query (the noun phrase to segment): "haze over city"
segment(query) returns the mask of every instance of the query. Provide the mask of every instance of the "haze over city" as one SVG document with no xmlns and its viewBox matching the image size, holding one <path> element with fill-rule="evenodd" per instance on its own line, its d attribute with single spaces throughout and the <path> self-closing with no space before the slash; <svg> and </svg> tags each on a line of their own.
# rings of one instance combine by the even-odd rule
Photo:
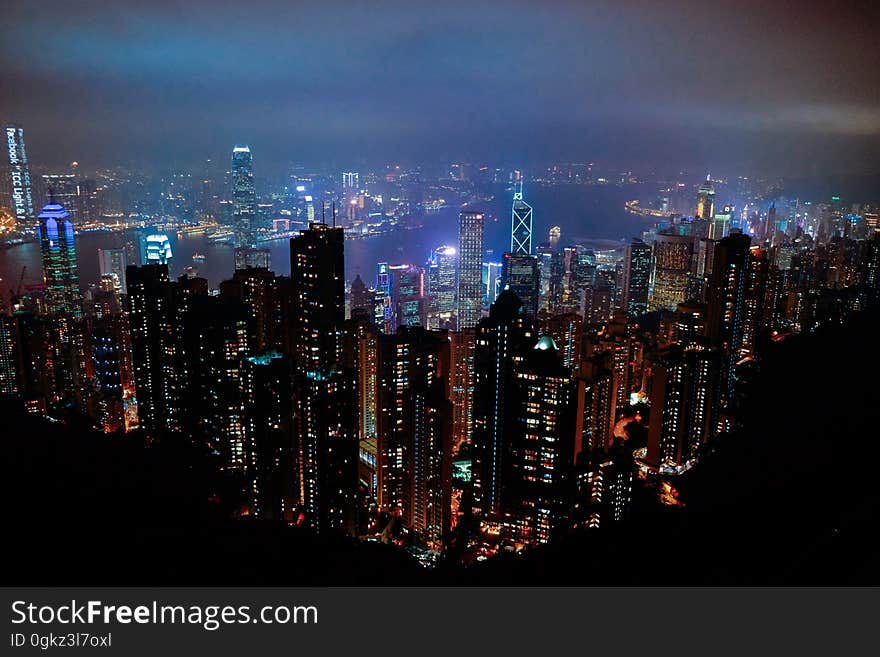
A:
<svg viewBox="0 0 880 657">
<path fill-rule="evenodd" d="M 876 45 L 877 3 L 864 2 L 691 3 L 595 2 L 409 3 L 325 2 L 77 2 L 73 12 L 69 3 L 14 0 L 4 3 L 4 37 L 0 43 L 3 117 L 28 126 L 31 159 L 55 167 L 77 160 L 87 169 L 123 163 L 158 169 L 191 165 L 226 152 L 229 143 L 250 143 L 264 168 L 293 161 L 363 166 L 392 161 L 420 163 L 448 158 L 536 165 L 548 161 L 599 161 L 634 170 L 660 169 L 803 176 L 877 172 L 880 134 L 880 91 L 876 81 L 880 52 Z"/>
</svg>

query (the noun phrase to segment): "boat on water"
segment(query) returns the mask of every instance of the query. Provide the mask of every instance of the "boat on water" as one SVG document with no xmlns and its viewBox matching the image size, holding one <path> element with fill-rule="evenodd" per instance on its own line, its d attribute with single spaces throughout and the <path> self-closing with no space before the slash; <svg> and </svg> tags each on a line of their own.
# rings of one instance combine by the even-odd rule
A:
<svg viewBox="0 0 880 657">
<path fill-rule="evenodd" d="M 194 253 L 192 256 L 192 261 L 197 264 L 201 264 L 205 263 L 206 259 L 205 255 L 201 253 Z"/>
</svg>

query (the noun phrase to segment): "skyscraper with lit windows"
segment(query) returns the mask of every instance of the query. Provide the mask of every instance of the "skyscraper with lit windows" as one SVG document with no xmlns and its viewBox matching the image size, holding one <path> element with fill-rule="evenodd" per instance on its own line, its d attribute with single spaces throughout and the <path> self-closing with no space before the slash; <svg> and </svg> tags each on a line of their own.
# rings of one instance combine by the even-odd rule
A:
<svg viewBox="0 0 880 657">
<path fill-rule="evenodd" d="M 235 145 L 232 154 L 232 213 L 235 253 L 235 269 L 242 269 L 248 267 L 250 250 L 254 247 L 254 230 L 256 218 L 256 199 L 252 163 L 252 155 L 248 145 Z"/>
<path fill-rule="evenodd" d="M 455 280 L 457 260 L 457 249 L 452 246 L 441 246 L 433 250 L 427 269 L 427 284 L 429 300 L 428 327 L 433 329 L 442 328 L 448 328 L 455 312 Z"/>
<path fill-rule="evenodd" d="M 523 311 L 532 318 L 536 318 L 539 299 L 540 276 L 538 270 L 538 262 L 535 256 L 523 254 L 504 253 L 502 268 L 502 285 L 503 289 L 512 291 L 523 303 Z"/>
<path fill-rule="evenodd" d="M 484 216 L 482 212 L 462 211 L 459 218 L 459 260 L 458 283 L 458 329 L 472 328 L 480 320 L 483 297 L 482 278 L 482 267 Z"/>
<path fill-rule="evenodd" d="M 653 254 L 650 305 L 650 310 L 674 310 L 678 303 L 686 301 L 688 282 L 691 276 L 694 236 L 662 233 L 655 236 Z"/>
<path fill-rule="evenodd" d="M 68 212 L 59 204 L 53 202 L 45 205 L 38 218 L 38 229 L 44 281 L 46 288 L 47 303 L 50 313 L 61 313 L 77 316 L 81 314 L 81 292 L 79 286 L 74 228 Z"/>
<path fill-rule="evenodd" d="M 711 221 L 714 217 L 715 189 L 709 173 L 704 182 L 698 187 L 697 204 L 695 215 L 696 218 L 706 221 Z"/>
<path fill-rule="evenodd" d="M 651 247 L 640 240 L 634 240 L 626 247 L 624 259 L 623 286 L 622 304 L 625 311 L 633 317 L 646 313 L 648 304 L 652 251 Z"/>
</svg>

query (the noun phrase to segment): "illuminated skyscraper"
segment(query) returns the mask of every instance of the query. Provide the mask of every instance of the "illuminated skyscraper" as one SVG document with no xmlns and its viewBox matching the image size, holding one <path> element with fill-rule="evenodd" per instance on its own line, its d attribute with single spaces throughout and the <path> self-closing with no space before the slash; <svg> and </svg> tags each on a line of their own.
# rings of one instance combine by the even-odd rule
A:
<svg viewBox="0 0 880 657">
<path fill-rule="evenodd" d="M 394 321 L 393 325 L 395 330 L 401 326 L 427 326 L 428 300 L 425 294 L 424 269 L 414 265 L 398 265 L 389 267 L 392 277 L 392 297 Z"/>
<path fill-rule="evenodd" d="M 457 260 L 457 250 L 451 246 L 441 246 L 433 251 L 428 267 L 427 282 L 429 301 L 428 327 L 434 329 L 443 327 L 448 328 L 455 311 L 455 280 Z"/>
<path fill-rule="evenodd" d="M 532 249 L 533 209 L 523 200 L 522 181 L 518 180 L 514 186 L 513 204 L 511 214 L 511 245 L 510 252 L 515 255 L 531 255 Z"/>
<path fill-rule="evenodd" d="M 655 236 L 653 254 L 651 294 L 650 299 L 650 310 L 657 310 L 665 309 L 674 310 L 678 303 L 686 301 L 686 293 L 692 265 L 692 260 L 694 237 L 689 235 L 659 234 Z"/>
<path fill-rule="evenodd" d="M 20 227 L 30 225 L 35 213 L 31 180 L 22 127 L 10 124 L 5 126 L 7 161 L 10 180 L 10 204 Z"/>
<path fill-rule="evenodd" d="M 482 212 L 464 211 L 459 214 L 459 262 L 458 285 L 458 329 L 470 328 L 476 325 L 481 315 L 483 293 L 482 284 L 482 263 L 484 216 Z"/>
<path fill-rule="evenodd" d="M 81 313 L 81 297 L 77 269 L 77 256 L 75 244 L 74 227 L 69 214 L 62 206 L 56 203 L 48 203 L 43 209 L 38 218 L 38 228 L 44 280 L 49 311 L 53 313 L 61 313 L 78 317 Z"/>
<path fill-rule="evenodd" d="M 538 269 L 538 262 L 536 257 L 531 255 L 505 253 L 503 260 L 502 283 L 503 289 L 511 291 L 519 297 L 523 304 L 523 310 L 530 317 L 534 319 L 537 315 L 540 279 Z"/>
<path fill-rule="evenodd" d="M 357 190 L 359 183 L 359 174 L 356 172 L 343 172 L 342 177 L 343 183 L 343 187 L 347 190 Z"/>
<path fill-rule="evenodd" d="M 706 179 L 700 186 L 698 190 L 697 204 L 695 217 L 707 221 L 711 221 L 714 216 L 714 207 L 715 191 L 714 186 L 708 173 Z"/>
<path fill-rule="evenodd" d="M 98 249 L 99 266 L 99 270 L 102 277 L 110 275 L 115 277 L 114 287 L 119 294 L 124 294 L 127 292 L 126 269 L 128 265 L 126 253 L 124 249 Z"/>
<path fill-rule="evenodd" d="M 715 240 L 719 240 L 728 235 L 731 227 L 731 222 L 733 218 L 734 210 L 733 206 L 725 205 L 721 213 L 715 213 L 710 222 L 708 235 L 709 239 Z"/>
<path fill-rule="evenodd" d="M 236 145 L 233 150 L 232 157 L 232 202 L 235 255 L 235 269 L 242 269 L 248 266 L 249 251 L 254 245 L 254 236 L 253 232 L 256 218 L 256 200 L 252 164 L 252 155 L 248 146 Z"/>
<path fill-rule="evenodd" d="M 623 284 L 622 306 L 625 311 L 634 317 L 646 313 L 648 301 L 652 252 L 651 247 L 640 240 L 635 240 L 626 247 L 624 259 Z"/>
</svg>

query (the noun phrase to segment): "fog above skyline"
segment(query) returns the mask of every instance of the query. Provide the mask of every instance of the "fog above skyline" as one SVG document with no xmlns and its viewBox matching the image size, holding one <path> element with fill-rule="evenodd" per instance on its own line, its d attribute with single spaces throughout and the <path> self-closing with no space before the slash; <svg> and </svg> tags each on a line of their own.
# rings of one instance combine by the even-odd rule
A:
<svg viewBox="0 0 880 657">
<path fill-rule="evenodd" d="M 0 40 L 0 119 L 24 124 L 33 165 L 58 166 L 75 159 L 87 167 L 130 162 L 152 166 L 190 165 L 206 158 L 226 158 L 234 142 L 248 143 L 266 167 L 291 161 L 353 163 L 437 161 L 446 158 L 515 163 L 592 160 L 632 168 L 746 170 L 784 175 L 817 175 L 880 171 L 880 49 L 877 45 L 878 7 L 869 2 L 707 3 L 531 3 L 265 2 L 190 1 L 38 3 L 16 0 L 5 2 L 3 36 Z"/>
</svg>

